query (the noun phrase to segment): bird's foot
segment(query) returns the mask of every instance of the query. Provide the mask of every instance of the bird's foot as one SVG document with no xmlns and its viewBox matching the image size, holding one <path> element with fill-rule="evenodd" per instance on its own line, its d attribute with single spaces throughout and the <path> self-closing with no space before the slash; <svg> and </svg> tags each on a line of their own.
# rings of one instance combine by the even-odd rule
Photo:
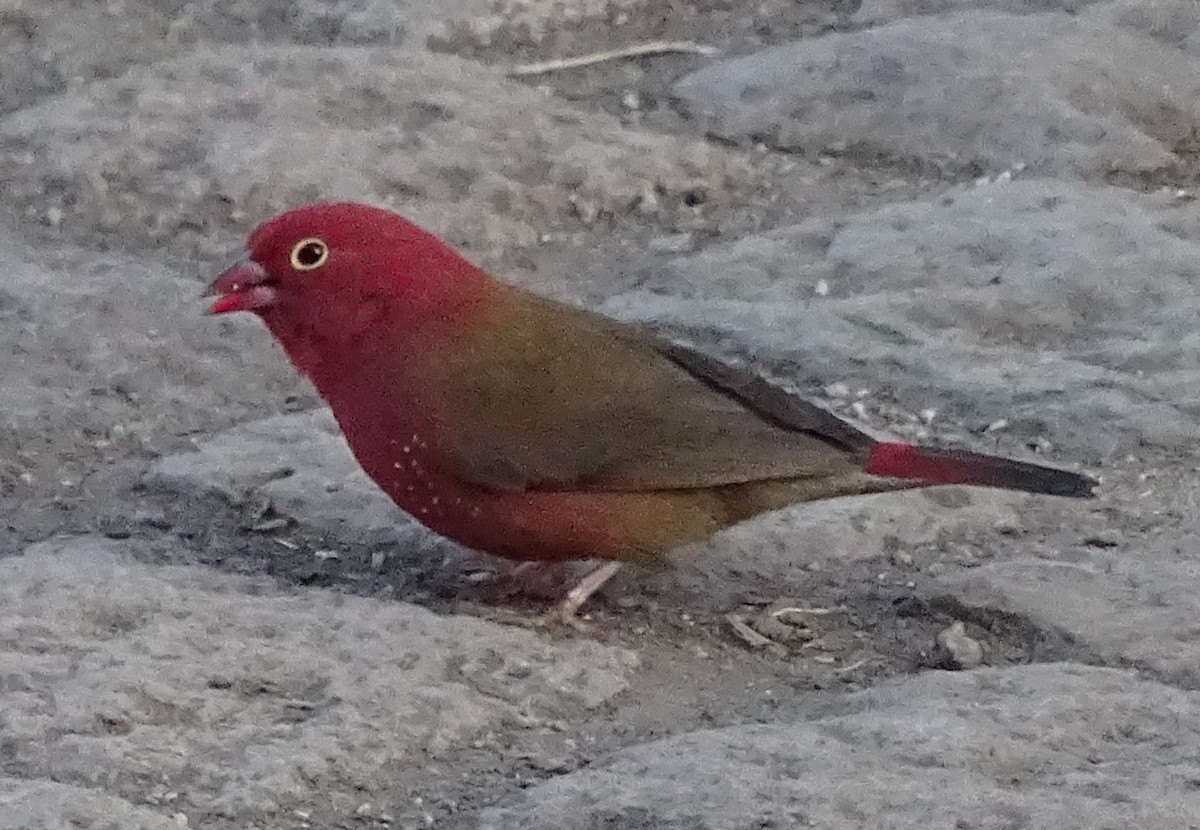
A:
<svg viewBox="0 0 1200 830">
<path fill-rule="evenodd" d="M 527 596 L 540 599 L 550 599 L 561 595 L 562 570 L 565 564 L 560 562 L 526 561 L 498 573 L 489 587 L 489 593 L 498 598 L 508 598 L 512 596 Z"/>
<path fill-rule="evenodd" d="M 577 615 L 582 606 L 622 568 L 622 562 L 610 561 L 599 566 L 584 577 L 569 591 L 563 600 L 554 607 L 548 616 L 555 621 L 579 631 L 587 631 L 586 623 Z"/>
</svg>

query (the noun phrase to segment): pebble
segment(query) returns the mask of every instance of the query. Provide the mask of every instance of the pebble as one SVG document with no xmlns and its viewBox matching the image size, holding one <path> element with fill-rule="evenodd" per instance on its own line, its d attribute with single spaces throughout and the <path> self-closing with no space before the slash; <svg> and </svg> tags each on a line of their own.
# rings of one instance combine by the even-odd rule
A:
<svg viewBox="0 0 1200 830">
<path fill-rule="evenodd" d="M 983 648 L 980 642 L 966 634 L 964 622 L 957 621 L 937 634 L 936 641 L 939 650 L 946 659 L 942 661 L 945 666 L 954 670 L 967 670 L 979 667 L 983 662 Z"/>
</svg>

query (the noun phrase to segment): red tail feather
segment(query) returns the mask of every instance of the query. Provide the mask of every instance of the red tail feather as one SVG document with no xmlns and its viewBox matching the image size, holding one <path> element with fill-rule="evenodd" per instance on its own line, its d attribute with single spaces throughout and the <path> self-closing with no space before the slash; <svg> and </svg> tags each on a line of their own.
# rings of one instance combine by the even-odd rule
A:
<svg viewBox="0 0 1200 830">
<path fill-rule="evenodd" d="M 884 477 L 921 480 L 931 486 L 943 484 L 967 484 L 1078 498 L 1090 497 L 1096 484 L 1093 479 L 1066 471 L 1029 463 L 965 451 L 919 447 L 898 443 L 881 443 L 873 449 L 865 469 L 868 474 Z"/>
</svg>

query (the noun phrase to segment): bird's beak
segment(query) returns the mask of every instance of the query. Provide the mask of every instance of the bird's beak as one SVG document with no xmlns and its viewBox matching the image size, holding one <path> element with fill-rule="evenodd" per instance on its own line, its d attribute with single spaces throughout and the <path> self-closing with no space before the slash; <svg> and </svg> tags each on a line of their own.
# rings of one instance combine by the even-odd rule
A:
<svg viewBox="0 0 1200 830">
<path fill-rule="evenodd" d="M 277 292 L 265 270 L 249 256 L 245 256 L 220 274 L 204 293 L 204 296 L 217 296 L 216 300 L 209 309 L 209 314 L 223 314 L 232 312 L 260 310 L 274 304 L 277 299 Z"/>
</svg>

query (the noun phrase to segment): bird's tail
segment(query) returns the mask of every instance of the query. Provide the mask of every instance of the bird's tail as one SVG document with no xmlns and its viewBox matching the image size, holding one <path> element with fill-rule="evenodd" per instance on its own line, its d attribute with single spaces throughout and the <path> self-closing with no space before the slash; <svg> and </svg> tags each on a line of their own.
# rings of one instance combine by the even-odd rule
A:
<svg viewBox="0 0 1200 830">
<path fill-rule="evenodd" d="M 1097 482 L 1091 478 L 1070 472 L 1035 464 L 961 450 L 920 447 L 899 443 L 880 443 L 873 448 L 864 471 L 871 475 L 921 481 L 930 486 L 946 484 L 963 484 L 1024 491 L 1034 493 L 1079 498 L 1091 497 Z"/>
</svg>

